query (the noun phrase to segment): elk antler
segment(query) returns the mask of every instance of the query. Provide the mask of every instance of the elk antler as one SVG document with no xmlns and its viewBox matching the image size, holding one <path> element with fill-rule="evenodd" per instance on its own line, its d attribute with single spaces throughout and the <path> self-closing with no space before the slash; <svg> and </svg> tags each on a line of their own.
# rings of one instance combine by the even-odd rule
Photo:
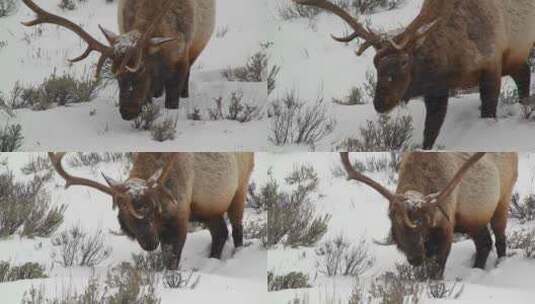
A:
<svg viewBox="0 0 535 304">
<path fill-rule="evenodd" d="M 478 152 L 473 155 L 464 163 L 451 180 L 444 188 L 438 195 L 437 193 L 435 200 L 439 207 L 446 197 L 448 197 L 455 188 L 462 180 L 463 177 L 469 168 L 470 168 L 487 153 L 483 152 Z"/>
<path fill-rule="evenodd" d="M 68 61 L 73 62 L 78 62 L 85 59 L 94 51 L 101 53 L 101 55 L 97 65 L 96 76 L 98 77 L 104 63 L 107 58 L 113 58 L 113 48 L 109 46 L 104 45 L 94 38 L 78 25 L 62 17 L 49 13 L 41 8 L 31 0 L 22 0 L 24 4 L 37 14 L 36 20 L 26 22 L 22 22 L 22 24 L 28 27 L 47 23 L 61 26 L 70 30 L 82 38 L 88 45 L 84 53 L 77 57 Z"/>
<path fill-rule="evenodd" d="M 377 182 L 370 178 L 355 170 L 351 164 L 349 158 L 348 152 L 341 152 L 340 154 L 342 162 L 349 179 L 352 179 L 357 181 L 362 182 L 369 186 L 381 194 L 387 199 L 391 202 L 395 202 L 396 195 L 386 188 Z"/>
<path fill-rule="evenodd" d="M 153 34 L 156 29 L 156 27 L 168 11 L 169 8 L 173 1 L 174 0 L 166 0 L 161 7 L 159 12 L 153 17 L 151 22 L 145 31 L 137 42 L 134 48 L 129 50 L 125 56 L 116 74 L 121 74 L 125 72 L 125 71 L 134 72 L 138 71 L 142 64 L 143 56 L 143 51 L 149 46 Z M 128 64 L 135 57 L 135 63 L 134 67 L 129 67 Z M 160 44 L 169 41 L 174 40 L 174 38 L 170 38 L 159 41 Z"/>
<path fill-rule="evenodd" d="M 49 152 L 48 154 L 52 164 L 54 168 L 57 172 L 66 182 L 65 188 L 69 188 L 71 186 L 75 185 L 91 187 L 109 195 L 114 196 L 115 192 L 112 188 L 99 183 L 95 181 L 91 180 L 70 175 L 64 169 L 61 162 L 66 153 L 55 153 Z"/>
<path fill-rule="evenodd" d="M 299 5 L 307 5 L 323 9 L 338 16 L 351 26 L 354 31 L 352 34 L 342 37 L 336 37 L 331 35 L 334 40 L 341 42 L 348 42 L 358 37 L 362 38 L 365 42 L 361 48 L 357 53 L 362 54 L 364 50 L 373 45 L 377 49 L 382 48 L 384 44 L 382 37 L 373 32 L 370 28 L 366 28 L 355 18 L 339 6 L 328 1 L 324 0 L 292 0 Z"/>
</svg>

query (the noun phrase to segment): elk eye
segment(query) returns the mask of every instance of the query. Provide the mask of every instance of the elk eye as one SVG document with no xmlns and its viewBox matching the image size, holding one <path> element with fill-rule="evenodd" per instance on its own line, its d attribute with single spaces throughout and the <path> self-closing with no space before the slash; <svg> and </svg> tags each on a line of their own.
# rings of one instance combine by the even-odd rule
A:
<svg viewBox="0 0 535 304">
<path fill-rule="evenodd" d="M 391 75 L 387 77 L 387 81 L 389 82 L 393 82 L 394 79 L 393 76 L 392 77 Z"/>
</svg>

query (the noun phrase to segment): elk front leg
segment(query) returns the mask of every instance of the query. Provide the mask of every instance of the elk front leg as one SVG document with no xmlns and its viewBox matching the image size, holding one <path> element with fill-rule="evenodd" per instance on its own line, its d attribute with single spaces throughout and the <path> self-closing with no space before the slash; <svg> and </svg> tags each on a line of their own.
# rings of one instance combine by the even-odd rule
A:
<svg viewBox="0 0 535 304">
<path fill-rule="evenodd" d="M 177 270 L 179 267 L 181 258 L 181 254 L 187 237 L 188 225 L 188 220 L 180 220 L 176 227 L 169 227 L 169 233 L 166 234 L 162 240 L 162 250 L 166 267 L 170 270 Z"/>
<path fill-rule="evenodd" d="M 179 104 L 180 94 L 183 90 L 185 84 L 186 84 L 189 72 L 189 64 L 186 62 L 180 62 L 176 64 L 176 69 L 169 78 L 166 79 L 165 86 L 166 94 L 165 107 L 168 109 L 179 109 Z"/>
<path fill-rule="evenodd" d="M 501 72 L 495 71 L 484 71 L 481 76 L 480 83 L 480 96 L 482 104 L 481 109 L 481 118 L 497 118 L 497 109 L 498 101 L 500 93 L 501 85 Z"/>
<path fill-rule="evenodd" d="M 432 232 L 429 239 L 426 243 L 426 256 L 432 260 L 435 264 L 436 269 L 430 269 L 433 273 L 434 279 L 442 279 L 447 260 L 451 249 L 452 237 L 452 233 L 450 232 L 440 230 L 436 230 Z"/>
<path fill-rule="evenodd" d="M 227 226 L 225 220 L 221 215 L 217 217 L 212 219 L 207 222 L 207 225 L 212 237 L 212 243 L 211 247 L 210 258 L 215 258 L 220 259 L 223 248 L 228 238 L 228 234 L 229 234 Z"/>
<path fill-rule="evenodd" d="M 487 259 L 492 248 L 492 241 L 491 237 L 490 232 L 485 225 L 473 238 L 476 248 L 476 255 L 475 262 L 473 267 L 476 268 L 484 269 Z"/>
<path fill-rule="evenodd" d="M 439 94 L 434 94 L 426 95 L 424 99 L 426 107 L 426 117 L 425 124 L 424 135 L 423 150 L 431 150 L 440 132 L 440 130 L 444 122 L 447 111 L 449 94 L 447 89 L 440 92 L 433 92 Z"/>
</svg>

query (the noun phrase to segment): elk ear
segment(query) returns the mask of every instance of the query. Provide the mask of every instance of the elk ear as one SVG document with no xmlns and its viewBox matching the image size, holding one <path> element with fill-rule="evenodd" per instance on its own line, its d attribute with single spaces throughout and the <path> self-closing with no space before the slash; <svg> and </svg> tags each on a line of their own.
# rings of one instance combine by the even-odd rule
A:
<svg viewBox="0 0 535 304">
<path fill-rule="evenodd" d="M 158 182 L 163 172 L 163 168 L 160 168 L 147 180 L 148 184 L 153 186 L 158 185 Z"/>
<path fill-rule="evenodd" d="M 154 37 L 149 40 L 149 54 L 153 54 L 158 52 L 161 48 L 161 46 L 165 44 L 166 43 L 177 40 L 177 38 L 165 37 Z"/>
<path fill-rule="evenodd" d="M 422 46 L 426 39 L 428 34 L 439 24 L 440 19 L 437 19 L 432 22 L 421 26 L 418 30 L 416 34 L 416 38 L 414 42 L 413 43 L 413 48 L 416 49 L 420 48 Z"/>
<path fill-rule="evenodd" d="M 113 32 L 104 28 L 100 25 L 99 26 L 99 27 L 101 31 L 107 40 L 110 44 L 110 45 L 114 45 L 117 41 L 119 36 Z"/>
</svg>

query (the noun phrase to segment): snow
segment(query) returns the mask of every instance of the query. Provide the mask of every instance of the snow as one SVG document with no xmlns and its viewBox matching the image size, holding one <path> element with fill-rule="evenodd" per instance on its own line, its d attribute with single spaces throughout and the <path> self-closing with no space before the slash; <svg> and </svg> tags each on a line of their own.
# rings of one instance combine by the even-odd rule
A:
<svg viewBox="0 0 535 304">
<path fill-rule="evenodd" d="M 341 164 L 337 153 L 317 153 L 301 154 L 272 155 L 273 177 L 277 180 L 284 178 L 291 170 L 294 164 L 312 163 L 320 178 L 319 190 L 321 197 L 315 204 L 318 215 L 330 214 L 329 229 L 322 239 L 314 248 L 285 248 L 281 246 L 268 250 L 268 270 L 280 275 L 293 271 L 300 271 L 309 275 L 313 287 L 308 289 L 283 290 L 269 293 L 272 303 L 287 303 L 296 297 L 308 297 L 312 304 L 346 303 L 354 285 L 354 280 L 350 277 L 327 277 L 318 270 L 317 265 L 319 258 L 314 251 L 321 242 L 343 235 L 352 245 L 358 244 L 363 239 L 367 241 L 371 255 L 375 260 L 374 266 L 363 275 L 360 283 L 364 288 L 370 284 L 374 278 L 386 271 L 393 270 L 396 263 L 406 263 L 406 257 L 397 250 L 395 245 L 383 246 L 376 244 L 373 240 L 383 240 L 389 234 L 390 224 L 387 213 L 388 202 L 379 194 L 369 187 L 354 181 L 348 181 L 343 177 L 332 177 L 332 169 Z M 460 280 L 458 286 L 465 286 L 459 299 L 430 299 L 424 296 L 423 303 L 532 303 L 535 296 L 535 287 L 533 279 L 535 271 L 535 260 L 524 258 L 520 252 L 509 250 L 506 258 L 498 262 L 495 250 L 491 252 L 484 271 L 472 268 L 475 251 L 473 243 L 470 239 L 463 239 L 453 244 L 445 270 L 445 280 L 450 283 Z M 531 154 L 520 154 L 519 177 L 515 189 L 521 198 L 533 192 L 533 170 L 535 166 L 535 156 Z M 372 177 L 394 191 L 395 185 L 388 182 L 389 178 L 385 172 L 371 174 Z M 521 228 L 535 227 L 535 223 L 521 224 L 513 220 L 509 220 L 508 232 L 515 231 Z M 365 153 L 355 154 L 350 156 L 363 161 L 370 156 L 381 157 L 380 154 Z"/>
<path fill-rule="evenodd" d="M 346 33 L 348 28 L 338 17 L 324 13 L 313 21 L 302 19 L 286 21 L 279 16 L 279 8 L 288 4 L 286 0 L 233 0 L 231 5 L 224 1 L 217 1 L 217 21 L 216 32 L 225 34 L 215 35 L 193 68 L 190 99 L 182 99 L 176 139 L 162 143 L 152 140 L 149 133 L 132 128 L 131 123 L 122 120 L 116 107 L 118 96 L 116 84 L 112 84 L 90 103 L 56 108 L 42 112 L 27 110 L 17 110 L 15 119 L 0 113 L 0 119 L 22 124 L 24 138 L 23 151 L 63 150 L 136 151 L 169 150 L 206 151 L 208 146 L 221 151 L 245 150 L 250 151 L 297 151 L 310 150 L 309 146 L 289 145 L 275 148 L 269 140 L 272 125 L 267 115 L 246 124 L 228 120 L 210 121 L 206 110 L 215 107 L 214 98 L 221 97 L 228 103 L 232 92 L 243 92 L 245 100 L 259 107 L 265 115 L 270 102 L 294 91 L 304 102 L 313 102 L 319 95 L 327 102 L 329 115 L 338 121 L 334 131 L 314 145 L 315 151 L 331 151 L 346 138 L 359 136 L 359 127 L 378 117 L 371 103 L 358 106 L 344 106 L 330 102 L 334 98 L 344 98 L 354 86 L 362 87 L 367 70 L 375 74 L 373 63 L 374 50 L 370 49 L 360 57 L 355 56 L 356 43 L 343 44 L 333 41 L 328 34 Z M 64 72 L 82 76 L 97 60 L 96 53 L 82 63 L 71 65 L 66 60 L 81 53 L 86 47 L 77 36 L 56 26 L 47 25 L 31 28 L 22 27 L 19 22 L 32 19 L 33 13 L 23 5 L 14 15 L 0 19 L 0 39 L 8 44 L 0 52 L 0 63 L 4 72 L 0 73 L 0 91 L 7 95 L 17 81 L 25 85 L 38 83 L 54 72 L 60 75 Z M 535 149 L 535 142 L 525 139 L 530 138 L 535 121 L 522 118 L 522 108 L 518 105 L 501 107 L 499 120 L 480 118 L 480 101 L 478 93 L 451 98 L 446 120 L 436 144 L 448 150 L 518 150 L 523 151 Z M 267 97 L 266 83 L 228 82 L 220 75 L 225 68 L 243 66 L 249 57 L 259 50 L 262 42 L 274 43 L 268 50 L 271 63 L 281 67 L 274 92 Z M 63 12 L 51 1 L 37 1 L 45 8 L 74 20 L 96 37 L 105 42 L 97 24 L 117 32 L 116 4 L 103 1 L 90 1 L 81 4 L 79 9 Z M 380 12 L 369 16 L 373 28 L 388 31 L 396 30 L 408 24 L 418 13 L 422 0 L 414 0 L 393 11 Z M 394 110 L 392 116 L 411 114 L 414 123 L 413 144 L 422 143 L 425 109 L 422 100 L 413 100 L 408 105 Z M 197 108 L 201 110 L 203 121 L 195 121 L 187 118 Z M 504 88 L 514 87 L 510 78 L 504 78 Z M 160 98 L 155 104 L 163 108 L 163 102 Z"/>
<path fill-rule="evenodd" d="M 241 303 L 245 304 L 256 303 L 267 303 L 266 276 L 267 250 L 262 247 L 258 239 L 244 239 L 245 246 L 236 250 L 232 243 L 232 238 L 226 243 L 221 260 L 208 258 L 211 241 L 210 235 L 207 229 L 189 233 L 182 253 L 181 268 L 186 271 L 192 270 L 201 278 L 195 290 L 163 288 L 163 283 L 158 284 L 157 294 L 162 298 L 162 304 L 180 302 L 185 303 Z M 126 261 L 132 262 L 132 254 L 139 254 L 144 252 L 137 242 L 130 240 L 125 236 L 115 235 L 110 232 L 120 232 L 117 216 L 117 210 L 112 210 L 112 201 L 110 197 L 98 191 L 85 187 L 74 187 L 64 190 L 64 180 L 55 173 L 53 180 L 47 183 L 46 188 L 51 194 L 51 203 L 56 204 L 66 204 L 65 220 L 59 229 L 58 233 L 74 225 L 79 225 L 90 233 L 101 229 L 105 236 L 105 245 L 112 248 L 111 256 L 95 267 L 94 273 L 104 279 L 109 268 Z M 27 239 L 16 236 L 0 240 L 0 261 L 9 261 L 15 265 L 27 262 L 37 262 L 45 265 L 49 278 L 0 283 L 0 293 L 3 303 L 19 303 L 25 291 L 33 287 L 39 288 L 44 287 L 48 296 L 61 296 L 66 289 L 81 290 L 86 286 L 94 270 L 88 267 L 75 267 L 65 268 L 54 262 L 52 256 L 57 250 L 48 238 Z M 93 168 L 72 168 L 68 167 L 67 155 L 65 163 L 66 169 L 74 174 L 105 182 L 99 171 L 106 172 L 120 180 L 125 180 L 127 176 L 126 164 L 122 161 L 116 163 L 100 164 Z M 23 153 L 0 154 L 0 159 L 7 159 L 8 167 L 13 170 L 17 180 L 27 180 L 32 178 L 21 173 L 19 168 L 37 154 Z M 246 208 L 243 224 L 255 220 L 261 220 L 265 215 Z M 0 173 L 6 169 L 2 165 Z"/>
</svg>

